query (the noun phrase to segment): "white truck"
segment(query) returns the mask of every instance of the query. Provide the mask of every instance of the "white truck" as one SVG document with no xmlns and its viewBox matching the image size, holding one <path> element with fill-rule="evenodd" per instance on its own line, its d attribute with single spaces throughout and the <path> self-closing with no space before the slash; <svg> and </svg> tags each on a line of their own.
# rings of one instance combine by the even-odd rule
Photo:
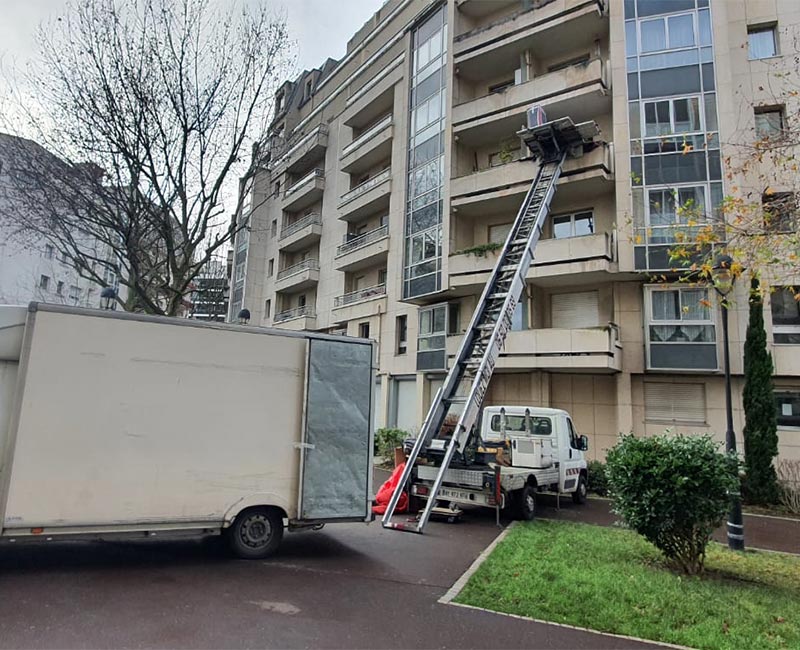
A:
<svg viewBox="0 0 800 650">
<path fill-rule="evenodd" d="M 479 436 L 472 436 L 476 442 L 464 455 L 466 462 L 452 463 L 445 473 L 437 499 L 450 505 L 445 508 L 436 508 L 433 512 L 453 519 L 461 514 L 460 505 L 466 504 L 494 508 L 498 514 L 505 509 L 520 519 L 531 520 L 535 517 L 538 493 L 570 494 L 575 503 L 582 504 L 587 496 L 587 464 L 584 453 L 588 448 L 587 436 L 578 435 L 568 413 L 560 409 L 516 406 L 489 406 L 484 409 L 478 426 Z M 420 463 L 414 468 L 410 485 L 411 496 L 426 499 L 439 471 L 437 447 L 444 450 L 445 440 L 434 440 Z"/>
<path fill-rule="evenodd" d="M 372 487 L 374 344 L 364 339 L 143 316 L 32 303 L 28 308 L 0 306 L 0 543 L 30 540 L 225 534 L 236 555 L 258 559 L 274 552 L 287 528 L 319 527 L 329 522 L 372 521 Z"/>
</svg>

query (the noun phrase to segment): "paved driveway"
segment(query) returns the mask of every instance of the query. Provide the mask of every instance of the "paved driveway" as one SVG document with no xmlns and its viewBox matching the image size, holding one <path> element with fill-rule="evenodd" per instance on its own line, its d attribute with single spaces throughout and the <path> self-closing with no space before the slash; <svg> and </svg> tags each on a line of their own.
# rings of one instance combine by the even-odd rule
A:
<svg viewBox="0 0 800 650">
<path fill-rule="evenodd" d="M 498 532 L 490 517 L 476 516 L 461 524 L 431 523 L 425 536 L 383 530 L 379 524 L 327 526 L 324 531 L 287 534 L 280 554 L 270 561 L 252 562 L 232 559 L 215 544 L 190 542 L 66 543 L 48 547 L 5 547 L 0 550 L 0 646 L 7 648 L 86 648 L 109 647 L 241 648 L 260 647 L 285 648 L 643 648 L 647 645 L 436 603 Z"/>
</svg>

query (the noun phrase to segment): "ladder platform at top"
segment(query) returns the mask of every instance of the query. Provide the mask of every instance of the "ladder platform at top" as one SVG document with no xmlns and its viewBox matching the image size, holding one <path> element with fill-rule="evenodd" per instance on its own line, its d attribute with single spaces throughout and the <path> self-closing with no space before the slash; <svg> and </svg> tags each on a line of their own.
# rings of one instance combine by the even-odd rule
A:
<svg viewBox="0 0 800 650">
<path fill-rule="evenodd" d="M 534 156 L 544 161 L 552 160 L 560 151 L 572 151 L 579 147 L 588 148 L 596 146 L 595 139 L 600 133 L 598 125 L 593 120 L 575 124 L 570 117 L 563 117 L 540 125 L 523 128 L 518 134 L 523 140 Z"/>
</svg>

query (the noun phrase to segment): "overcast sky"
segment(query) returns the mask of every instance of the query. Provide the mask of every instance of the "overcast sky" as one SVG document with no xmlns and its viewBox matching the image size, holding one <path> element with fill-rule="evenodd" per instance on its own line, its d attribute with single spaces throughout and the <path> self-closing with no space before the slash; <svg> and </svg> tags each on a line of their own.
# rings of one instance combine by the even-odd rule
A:
<svg viewBox="0 0 800 650">
<path fill-rule="evenodd" d="M 327 57 L 340 58 L 345 53 L 347 41 L 372 15 L 383 4 L 383 0 L 266 0 L 269 4 L 286 9 L 292 37 L 297 41 L 298 53 L 298 66 L 300 70 L 319 66 Z M 6 66 L 13 62 L 22 64 L 37 52 L 38 48 L 34 35 L 39 24 L 64 12 L 68 0 L 0 0 L 0 58 Z"/>
</svg>

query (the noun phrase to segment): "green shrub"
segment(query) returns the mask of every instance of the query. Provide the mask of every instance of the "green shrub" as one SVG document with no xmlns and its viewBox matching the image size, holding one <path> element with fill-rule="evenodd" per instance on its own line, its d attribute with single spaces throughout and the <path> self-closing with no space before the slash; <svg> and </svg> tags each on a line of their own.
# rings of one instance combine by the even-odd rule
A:
<svg viewBox="0 0 800 650">
<path fill-rule="evenodd" d="M 392 460 L 395 448 L 402 446 L 403 440 L 411 436 L 410 433 L 404 430 L 393 428 L 381 428 L 376 431 L 375 440 L 375 455 Z"/>
<path fill-rule="evenodd" d="M 720 525 L 729 506 L 729 491 L 737 490 L 739 462 L 735 456 L 721 453 L 718 445 L 708 435 L 678 436 L 665 435 L 643 438 L 627 435 L 607 453 L 606 475 L 615 510 L 629 526 L 661 550 L 670 564 L 686 573 L 695 574 L 703 570 L 706 546 L 714 529 Z"/>
<path fill-rule="evenodd" d="M 600 461 L 592 460 L 587 463 L 587 472 L 588 490 L 601 496 L 606 496 L 608 493 L 608 485 L 605 464 Z"/>
</svg>

